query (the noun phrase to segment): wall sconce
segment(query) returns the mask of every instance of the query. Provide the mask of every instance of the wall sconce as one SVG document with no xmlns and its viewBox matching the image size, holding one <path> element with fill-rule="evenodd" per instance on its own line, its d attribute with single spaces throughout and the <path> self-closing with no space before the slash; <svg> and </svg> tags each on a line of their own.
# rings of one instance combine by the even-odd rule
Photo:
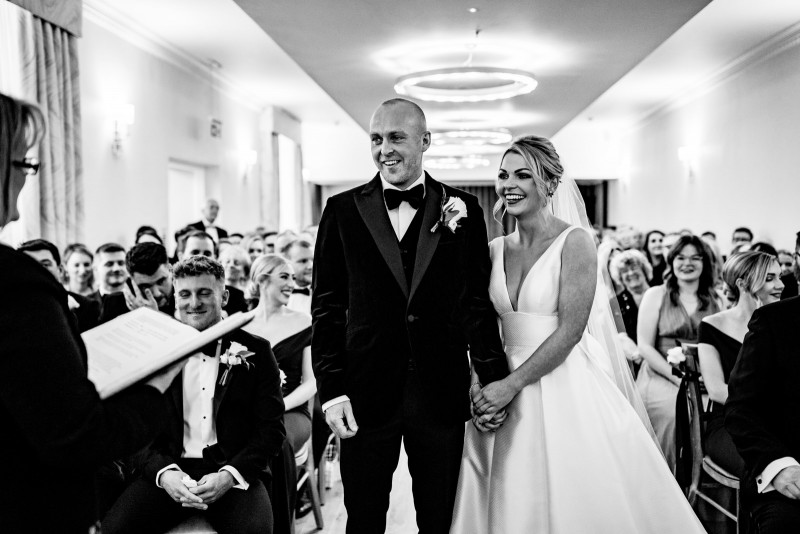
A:
<svg viewBox="0 0 800 534">
<path fill-rule="evenodd" d="M 118 104 L 113 106 L 111 112 L 114 123 L 114 137 L 112 143 L 112 153 L 114 157 L 118 157 L 122 151 L 122 141 L 121 128 L 125 127 L 125 136 L 129 136 L 129 127 L 134 123 L 135 115 L 135 107 L 131 104 Z"/>
</svg>

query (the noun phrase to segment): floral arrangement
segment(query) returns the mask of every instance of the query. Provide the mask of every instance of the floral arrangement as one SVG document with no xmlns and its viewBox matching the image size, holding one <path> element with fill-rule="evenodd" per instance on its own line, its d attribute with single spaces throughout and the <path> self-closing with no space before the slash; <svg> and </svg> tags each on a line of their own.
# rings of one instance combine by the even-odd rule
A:
<svg viewBox="0 0 800 534">
<path fill-rule="evenodd" d="M 244 346 L 236 342 L 232 342 L 230 346 L 224 354 L 220 356 L 220 362 L 227 365 L 219 382 L 222 387 L 226 384 L 229 374 L 233 367 L 239 365 L 245 365 L 245 369 L 249 369 L 251 365 L 254 366 L 254 364 L 247 361 L 247 358 L 255 354 L 254 352 L 250 351 Z"/>
</svg>

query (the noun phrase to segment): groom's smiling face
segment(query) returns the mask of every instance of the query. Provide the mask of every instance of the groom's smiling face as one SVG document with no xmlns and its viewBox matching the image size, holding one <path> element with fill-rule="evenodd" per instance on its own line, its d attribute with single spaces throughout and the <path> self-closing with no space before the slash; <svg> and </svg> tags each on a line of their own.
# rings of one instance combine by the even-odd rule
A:
<svg viewBox="0 0 800 534">
<path fill-rule="evenodd" d="M 419 108 L 409 102 L 400 101 L 381 105 L 371 118 L 370 127 L 371 147 L 373 159 L 383 178 L 390 183 L 402 189 L 410 185 L 422 175 L 422 154 L 430 147 L 430 133 L 427 129 L 424 115 Z"/>
</svg>

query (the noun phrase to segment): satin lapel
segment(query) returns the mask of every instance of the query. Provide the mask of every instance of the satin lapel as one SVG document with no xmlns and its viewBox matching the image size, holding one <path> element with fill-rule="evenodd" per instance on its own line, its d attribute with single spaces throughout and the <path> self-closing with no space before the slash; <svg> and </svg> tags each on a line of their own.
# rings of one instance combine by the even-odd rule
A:
<svg viewBox="0 0 800 534">
<path fill-rule="evenodd" d="M 418 241 L 410 295 L 408 300 L 411 301 L 430 263 L 439 241 L 442 229 L 431 233 L 431 229 L 438 220 L 440 215 L 442 196 L 442 185 L 434 180 L 426 172 L 426 194 L 422 224 Z"/>
<path fill-rule="evenodd" d="M 380 176 L 376 175 L 374 179 L 365 186 L 362 191 L 355 195 L 355 200 L 358 211 L 370 232 L 380 252 L 406 297 L 410 294 L 403 269 L 401 257 L 396 235 L 391 225 L 383 198 Z"/>
<path fill-rule="evenodd" d="M 217 419 L 217 413 L 226 393 L 235 379 L 237 373 L 233 370 L 237 367 L 232 368 L 228 375 L 226 382 L 224 386 L 219 383 L 228 365 L 220 363 L 219 365 L 217 378 L 215 386 L 215 391 L 213 401 L 213 415 L 215 422 Z M 220 355 L 224 354 L 230 346 L 231 342 L 228 338 L 223 338 Z"/>
</svg>

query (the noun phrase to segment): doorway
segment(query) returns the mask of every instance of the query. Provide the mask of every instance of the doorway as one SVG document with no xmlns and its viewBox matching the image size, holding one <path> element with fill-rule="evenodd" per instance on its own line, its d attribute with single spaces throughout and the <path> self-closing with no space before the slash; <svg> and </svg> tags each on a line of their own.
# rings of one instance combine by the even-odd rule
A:
<svg viewBox="0 0 800 534">
<path fill-rule="evenodd" d="M 201 218 L 201 210 L 205 202 L 206 180 L 206 171 L 205 167 L 180 162 L 170 161 L 168 165 L 168 223 L 165 243 L 169 251 L 174 251 L 176 244 L 174 238 L 175 232 L 189 224 L 195 222 Z"/>
</svg>

